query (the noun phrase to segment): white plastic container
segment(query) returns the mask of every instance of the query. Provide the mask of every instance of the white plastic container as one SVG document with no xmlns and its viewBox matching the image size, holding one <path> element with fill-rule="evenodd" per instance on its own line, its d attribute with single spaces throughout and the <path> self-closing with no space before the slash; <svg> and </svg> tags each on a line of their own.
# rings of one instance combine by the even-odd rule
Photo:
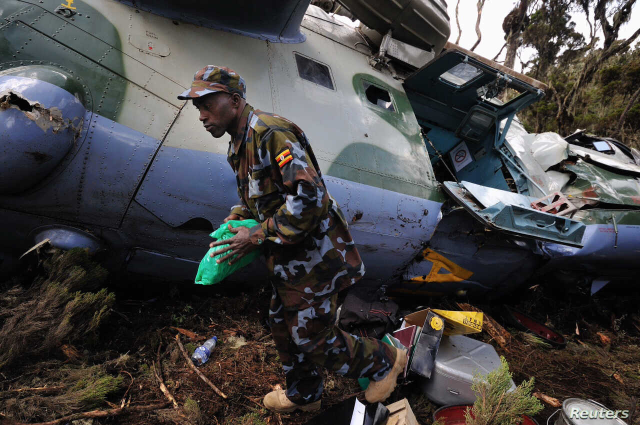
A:
<svg viewBox="0 0 640 425">
<path fill-rule="evenodd" d="M 486 374 L 500 367 L 500 359 L 494 348 L 489 344 L 461 335 L 443 336 L 435 360 L 435 366 L 430 379 L 424 379 L 421 387 L 425 395 L 432 401 L 440 405 L 473 404 L 476 398 L 475 394 L 471 389 L 474 371 Z M 517 388 L 513 382 L 510 391 Z"/>
</svg>

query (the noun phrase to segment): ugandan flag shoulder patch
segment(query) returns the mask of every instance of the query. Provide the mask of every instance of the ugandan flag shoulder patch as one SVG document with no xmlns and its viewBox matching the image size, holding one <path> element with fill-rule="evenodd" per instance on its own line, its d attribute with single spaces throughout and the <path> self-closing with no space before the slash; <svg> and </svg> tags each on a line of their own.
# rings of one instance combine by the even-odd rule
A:
<svg viewBox="0 0 640 425">
<path fill-rule="evenodd" d="M 286 149 L 276 156 L 276 161 L 277 161 L 280 168 L 281 168 L 288 163 L 293 159 L 289 149 Z"/>
</svg>

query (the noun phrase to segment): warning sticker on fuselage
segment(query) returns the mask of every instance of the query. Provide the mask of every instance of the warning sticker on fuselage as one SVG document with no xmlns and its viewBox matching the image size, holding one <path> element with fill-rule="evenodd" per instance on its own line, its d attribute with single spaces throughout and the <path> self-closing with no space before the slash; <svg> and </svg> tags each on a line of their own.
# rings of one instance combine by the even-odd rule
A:
<svg viewBox="0 0 640 425">
<path fill-rule="evenodd" d="M 456 172 L 461 170 L 473 161 L 471 154 L 465 142 L 460 142 L 454 149 L 450 151 L 451 161 L 454 167 Z"/>
</svg>

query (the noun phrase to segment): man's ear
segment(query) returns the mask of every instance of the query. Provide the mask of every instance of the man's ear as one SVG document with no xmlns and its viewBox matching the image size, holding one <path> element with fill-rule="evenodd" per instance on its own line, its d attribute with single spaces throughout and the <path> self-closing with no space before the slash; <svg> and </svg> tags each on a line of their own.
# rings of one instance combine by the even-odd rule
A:
<svg viewBox="0 0 640 425">
<path fill-rule="evenodd" d="M 242 98 L 241 97 L 238 93 L 233 93 L 231 96 L 231 100 L 233 107 L 239 107 Z"/>
</svg>

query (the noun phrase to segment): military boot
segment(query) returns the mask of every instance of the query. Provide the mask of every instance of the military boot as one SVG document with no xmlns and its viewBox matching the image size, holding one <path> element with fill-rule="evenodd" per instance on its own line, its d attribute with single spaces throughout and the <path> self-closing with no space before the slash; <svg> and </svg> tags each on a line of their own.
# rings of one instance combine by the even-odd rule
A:
<svg viewBox="0 0 640 425">
<path fill-rule="evenodd" d="M 396 360 L 391 370 L 386 377 L 379 381 L 375 381 L 371 380 L 367 389 L 365 392 L 365 398 L 370 403 L 381 402 L 387 399 L 391 394 L 395 388 L 398 375 L 404 371 L 407 361 L 407 351 L 394 348 L 396 351 Z"/>
<path fill-rule="evenodd" d="M 320 409 L 321 405 L 321 400 L 312 403 L 303 405 L 295 404 L 286 397 L 286 393 L 283 389 L 278 389 L 267 394 L 264 398 L 263 403 L 266 408 L 277 413 L 288 413 L 299 409 L 303 411 L 315 411 Z"/>
</svg>

